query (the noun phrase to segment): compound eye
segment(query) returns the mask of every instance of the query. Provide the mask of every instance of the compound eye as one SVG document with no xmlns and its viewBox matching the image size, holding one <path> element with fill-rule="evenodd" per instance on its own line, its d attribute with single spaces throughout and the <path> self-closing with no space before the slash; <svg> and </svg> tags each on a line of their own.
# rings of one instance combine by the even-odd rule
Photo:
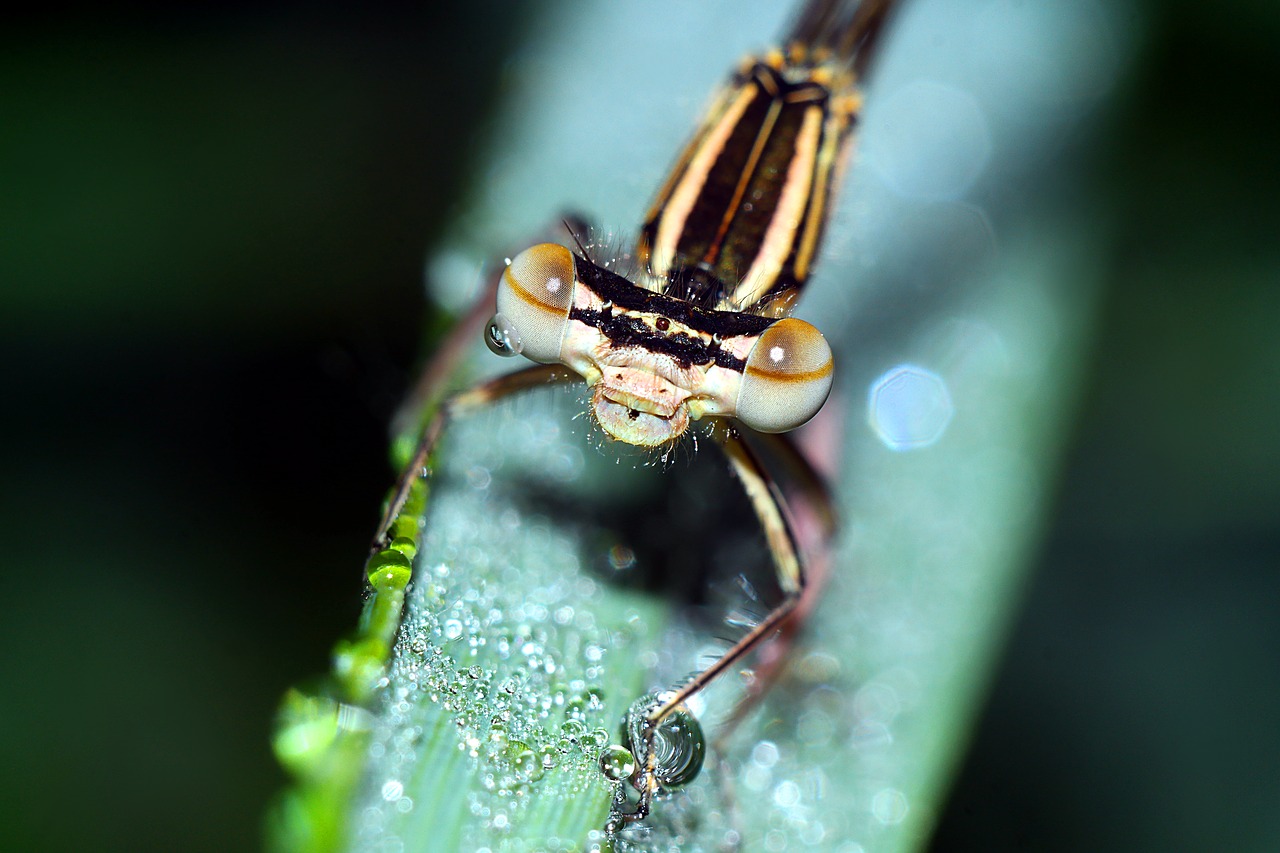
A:
<svg viewBox="0 0 1280 853">
<path fill-rule="evenodd" d="M 560 347 L 571 305 L 574 285 L 574 263 L 572 253 L 564 247 L 554 244 L 541 244 L 525 250 L 515 257 L 503 272 L 497 295 L 497 313 L 486 334 L 487 339 L 502 338 L 496 351 L 503 349 L 502 342 L 510 349 L 515 348 L 533 361 L 552 363 L 559 361 Z"/>
<path fill-rule="evenodd" d="M 833 379 L 833 362 L 831 349 L 820 332 L 810 324 L 794 318 L 784 318 L 767 328 L 749 353 L 738 396 L 736 415 L 746 425 L 760 432 L 771 433 L 785 432 L 804 424 L 820 410 L 830 391 Z"/>
</svg>

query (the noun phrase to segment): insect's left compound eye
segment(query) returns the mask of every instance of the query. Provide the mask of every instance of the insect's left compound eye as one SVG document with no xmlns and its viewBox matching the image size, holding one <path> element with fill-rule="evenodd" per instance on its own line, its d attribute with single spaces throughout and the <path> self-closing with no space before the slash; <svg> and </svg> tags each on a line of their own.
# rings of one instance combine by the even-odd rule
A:
<svg viewBox="0 0 1280 853">
<path fill-rule="evenodd" d="M 554 244 L 541 244 L 520 252 L 504 270 L 497 294 L 497 313 L 486 331 L 486 339 L 493 351 L 506 355 L 519 352 L 534 361 L 552 363 L 559 361 L 561 342 L 572 302 L 574 283 L 574 263 L 572 254 L 567 248 Z"/>
<path fill-rule="evenodd" d="M 820 332 L 810 324 L 794 318 L 784 318 L 767 328 L 749 353 L 738 396 L 736 415 L 746 425 L 760 432 L 771 433 L 785 432 L 804 424 L 820 410 L 830 391 L 833 378 L 833 362 L 831 349 Z"/>
</svg>

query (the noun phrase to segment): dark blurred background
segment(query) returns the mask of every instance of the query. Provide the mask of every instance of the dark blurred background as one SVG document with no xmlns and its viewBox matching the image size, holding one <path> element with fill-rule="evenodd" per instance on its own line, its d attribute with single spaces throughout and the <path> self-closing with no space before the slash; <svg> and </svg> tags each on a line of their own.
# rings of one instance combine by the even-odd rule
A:
<svg viewBox="0 0 1280 853">
<path fill-rule="evenodd" d="M 263 808 L 284 781 L 267 745 L 272 714 L 284 687 L 327 669 L 328 648 L 355 623 L 363 552 L 389 479 L 385 426 L 437 319 L 422 300 L 422 258 L 481 159 L 477 127 L 504 84 L 501 60 L 537 10 L 474 2 L 348 15 L 298 3 L 106 12 L 60 7 L 10 18 L 0 34 L 0 343 L 4 400 L 3 572 L 0 576 L 0 848 L 18 850 L 246 850 L 258 847 Z M 987 707 L 934 843 L 935 850 L 1280 850 L 1280 517 L 1280 167 L 1268 98 L 1280 89 L 1280 7 L 1260 1 L 1151 3 L 1143 10 L 1145 35 L 1100 144 L 1094 197 L 1112 232 L 1096 346 L 1046 541 Z"/>
</svg>

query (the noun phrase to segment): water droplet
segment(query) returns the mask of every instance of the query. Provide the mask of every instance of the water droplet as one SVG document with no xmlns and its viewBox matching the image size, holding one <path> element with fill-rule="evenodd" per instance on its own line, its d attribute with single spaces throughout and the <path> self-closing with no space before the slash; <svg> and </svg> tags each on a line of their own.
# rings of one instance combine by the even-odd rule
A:
<svg viewBox="0 0 1280 853">
<path fill-rule="evenodd" d="M 463 632 L 463 624 L 457 619 L 447 619 L 443 625 L 443 632 L 446 639 L 453 640 L 459 638 Z"/>
<path fill-rule="evenodd" d="M 601 772 L 609 779 L 616 782 L 622 781 L 628 778 L 634 773 L 636 766 L 636 761 L 631 751 L 620 745 L 614 745 L 603 750 L 600 755 L 599 762 Z"/>
<path fill-rule="evenodd" d="M 511 741 L 503 757 L 510 765 L 512 770 L 518 777 L 516 781 L 536 781 L 543 777 L 543 767 L 536 753 L 524 743 L 519 741 Z"/>
<path fill-rule="evenodd" d="M 398 549 L 389 548 L 380 551 L 370 557 L 366 565 L 366 571 L 370 582 L 376 589 L 403 589 L 408 583 L 412 574 L 411 558 Z"/>
<path fill-rule="evenodd" d="M 517 331 L 511 324 L 507 317 L 500 312 L 494 314 L 487 327 L 484 336 L 485 342 L 489 349 L 496 354 L 505 357 L 513 357 L 520 354 L 523 349 L 523 343 Z"/>
<path fill-rule="evenodd" d="M 395 539 L 415 539 L 421 531 L 424 520 L 420 515 L 410 513 L 407 506 L 393 522 L 391 532 Z"/>
<path fill-rule="evenodd" d="M 399 536 L 392 540 L 389 547 L 403 554 L 411 561 L 416 556 L 417 546 L 415 539 L 409 537 Z"/>
<path fill-rule="evenodd" d="M 652 747 L 655 754 L 655 777 L 665 787 L 676 787 L 692 781 L 699 773 L 705 759 L 705 740 L 700 724 L 686 706 L 680 705 L 661 723 L 653 734 Z M 628 711 L 626 728 L 633 753 L 642 754 L 648 712 L 666 700 L 670 693 L 652 693 L 638 699 Z"/>
</svg>

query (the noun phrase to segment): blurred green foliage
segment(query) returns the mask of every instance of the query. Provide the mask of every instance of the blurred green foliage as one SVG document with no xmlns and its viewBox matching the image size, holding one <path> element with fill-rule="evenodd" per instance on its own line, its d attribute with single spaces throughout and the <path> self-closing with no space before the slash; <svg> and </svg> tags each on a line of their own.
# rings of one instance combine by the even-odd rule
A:
<svg viewBox="0 0 1280 853">
<path fill-rule="evenodd" d="M 938 849 L 1027 850 L 1271 850 L 1280 845 L 1280 729 L 1280 623 L 1274 618 L 1280 603 L 1280 349 L 1280 242 L 1280 160 L 1275 153 L 1275 127 L 1258 98 L 1280 86 L 1274 47 L 1280 37 L 1280 7 L 1247 1 L 1216 6 L 1182 2 L 1147 5 L 1147 33 L 1111 128 L 1099 188 L 1109 200 L 1114 249 L 1086 393 L 1063 475 L 1055 517 L 1001 673 L 936 839 Z"/>
<path fill-rule="evenodd" d="M 356 623 L 365 547 L 389 476 L 385 427 L 420 348 L 422 253 L 467 173 L 469 144 L 501 66 L 473 61 L 478 44 L 500 56 L 520 15 L 459 6 L 348 14 L 276 5 L 156 11 L 54 10 L 11 20 L 0 37 L 0 339 L 6 392 L 3 592 L 0 596 L 0 648 L 5 674 L 0 716 L 10 734 L 0 740 L 0 849 L 245 851 L 259 846 L 264 806 L 285 781 L 268 748 L 272 719 L 285 686 L 326 669 L 328 649 Z"/>
</svg>

